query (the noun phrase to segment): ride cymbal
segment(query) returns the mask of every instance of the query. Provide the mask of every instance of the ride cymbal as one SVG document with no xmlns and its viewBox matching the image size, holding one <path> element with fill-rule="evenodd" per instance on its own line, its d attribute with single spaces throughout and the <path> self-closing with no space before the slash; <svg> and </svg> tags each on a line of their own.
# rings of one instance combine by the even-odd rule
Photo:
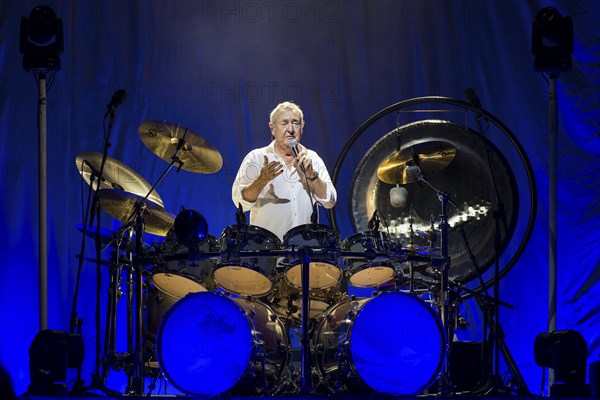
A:
<svg viewBox="0 0 600 400">
<path fill-rule="evenodd" d="M 124 223 L 129 223 L 135 210 L 136 203 L 142 201 L 142 197 L 134 194 L 112 189 L 101 189 L 98 193 L 100 204 L 103 210 L 113 217 Z M 168 232 L 172 227 L 176 216 L 166 210 L 162 207 L 150 201 L 144 201 L 145 205 L 143 214 L 144 226 L 144 230 L 149 233 L 159 236 L 166 236 Z"/>
<path fill-rule="evenodd" d="M 107 157 L 102 174 L 102 180 L 99 186 L 96 178 L 100 170 L 102 159 L 102 154 L 95 152 L 82 152 L 77 155 L 76 160 L 76 166 L 83 179 L 91 186 L 92 176 L 94 176 L 94 182 L 92 186 L 93 190 L 102 189 L 119 189 L 143 197 L 149 192 L 152 187 L 146 180 L 132 169 L 121 162 L 109 156 Z M 153 191 L 147 198 L 151 201 L 161 206 L 165 206 L 157 191 Z"/>
<path fill-rule="evenodd" d="M 430 141 L 416 144 L 396 152 L 383 161 L 379 166 L 377 171 L 377 175 L 380 180 L 389 184 L 407 184 L 417 181 L 419 172 L 426 174 L 437 172 L 445 168 L 454 158 L 456 154 L 456 149 L 449 143 L 441 141 Z"/>
<path fill-rule="evenodd" d="M 142 141 L 153 153 L 165 161 L 170 163 L 175 154 L 180 162 L 177 166 L 183 169 L 191 172 L 208 174 L 216 172 L 221 169 L 223 162 L 221 155 L 208 141 L 184 126 L 166 121 L 150 120 L 142 123 L 139 128 L 139 134 Z"/>
</svg>

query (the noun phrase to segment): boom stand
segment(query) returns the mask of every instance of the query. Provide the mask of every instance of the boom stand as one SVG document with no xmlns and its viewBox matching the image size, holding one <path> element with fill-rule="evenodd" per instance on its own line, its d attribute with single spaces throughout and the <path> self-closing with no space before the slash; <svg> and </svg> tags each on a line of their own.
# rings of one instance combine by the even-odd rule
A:
<svg viewBox="0 0 600 400">
<path fill-rule="evenodd" d="M 449 278 L 449 272 L 451 261 L 448 255 L 448 234 L 447 205 L 449 201 L 455 207 L 457 206 L 448 197 L 448 193 L 440 190 L 432 185 L 424 176 L 420 171 L 417 176 L 417 180 L 423 182 L 435 192 L 441 204 L 440 226 L 441 232 L 441 255 L 443 262 L 440 277 L 440 300 L 441 318 L 447 340 L 446 348 L 444 349 L 445 361 L 442 373 L 441 395 L 446 395 L 450 394 L 452 390 L 449 373 L 449 346 L 454 335 L 452 320 L 450 313 Z"/>
</svg>

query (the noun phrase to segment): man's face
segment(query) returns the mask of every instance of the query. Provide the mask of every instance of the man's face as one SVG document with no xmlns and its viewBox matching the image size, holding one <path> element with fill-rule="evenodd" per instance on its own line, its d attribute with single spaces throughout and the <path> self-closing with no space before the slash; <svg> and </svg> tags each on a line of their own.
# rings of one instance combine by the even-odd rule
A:
<svg viewBox="0 0 600 400">
<path fill-rule="evenodd" d="M 282 110 L 276 114 L 275 122 L 270 125 L 271 131 L 275 139 L 277 145 L 283 148 L 287 146 L 289 149 L 289 143 L 293 138 L 300 142 L 304 122 L 300 120 L 300 115 L 298 111 Z"/>
</svg>

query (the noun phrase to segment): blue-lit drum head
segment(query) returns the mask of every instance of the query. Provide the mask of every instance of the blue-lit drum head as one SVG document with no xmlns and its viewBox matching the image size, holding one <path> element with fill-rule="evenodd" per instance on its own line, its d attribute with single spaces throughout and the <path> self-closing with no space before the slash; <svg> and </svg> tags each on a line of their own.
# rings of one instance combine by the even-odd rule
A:
<svg viewBox="0 0 600 400">
<path fill-rule="evenodd" d="M 160 365 L 167 378 L 173 385 L 184 393 L 196 395 L 216 395 L 227 391 L 237 383 L 246 370 L 252 357 L 253 345 L 252 325 L 245 313 L 234 301 L 222 295 L 208 292 L 201 292 L 187 295 L 170 308 L 163 319 L 159 330 L 157 347 Z"/>
<path fill-rule="evenodd" d="M 319 370 L 330 386 L 338 386 L 342 384 L 347 391 L 366 387 L 378 393 L 396 395 L 415 395 L 424 391 L 437 379 L 443 365 L 445 342 L 445 334 L 439 318 L 428 305 L 418 298 L 410 294 L 399 292 L 389 292 L 367 299 L 350 299 L 333 307 L 317 326 L 317 350 L 316 359 Z M 337 348 L 344 348 L 348 364 L 340 363 Z M 344 381 L 339 383 L 340 375 Z"/>
</svg>

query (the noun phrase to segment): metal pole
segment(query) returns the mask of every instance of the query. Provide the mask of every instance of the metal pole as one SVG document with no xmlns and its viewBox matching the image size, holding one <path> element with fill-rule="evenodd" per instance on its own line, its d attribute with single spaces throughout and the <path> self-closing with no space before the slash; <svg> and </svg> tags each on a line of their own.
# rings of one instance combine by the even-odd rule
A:
<svg viewBox="0 0 600 400">
<path fill-rule="evenodd" d="M 549 213 L 548 217 L 549 223 L 549 239 L 548 256 L 549 260 L 548 271 L 548 294 L 549 298 L 548 321 L 548 332 L 556 331 L 557 293 L 557 191 L 557 158 L 558 136 L 558 108 L 556 90 L 556 81 L 558 74 L 552 73 L 549 80 L 550 84 L 549 97 Z M 548 375 L 548 379 L 549 387 L 554 384 L 554 371 L 550 369 Z"/>
<path fill-rule="evenodd" d="M 39 228 L 39 306 L 40 309 L 39 318 L 40 331 L 47 329 L 47 250 L 48 245 L 47 236 L 47 185 L 46 181 L 47 175 L 47 156 L 46 105 L 46 77 L 44 72 L 38 72 L 38 152 L 38 166 L 39 214 L 38 218 Z"/>
<path fill-rule="evenodd" d="M 310 303 L 309 299 L 310 293 L 310 264 L 311 252 L 309 248 L 304 247 L 299 249 L 299 253 L 302 257 L 301 283 L 302 287 L 302 314 L 301 319 L 302 333 L 301 386 L 300 390 L 302 394 L 310 394 L 312 389 L 311 376 L 309 323 Z"/>
</svg>

